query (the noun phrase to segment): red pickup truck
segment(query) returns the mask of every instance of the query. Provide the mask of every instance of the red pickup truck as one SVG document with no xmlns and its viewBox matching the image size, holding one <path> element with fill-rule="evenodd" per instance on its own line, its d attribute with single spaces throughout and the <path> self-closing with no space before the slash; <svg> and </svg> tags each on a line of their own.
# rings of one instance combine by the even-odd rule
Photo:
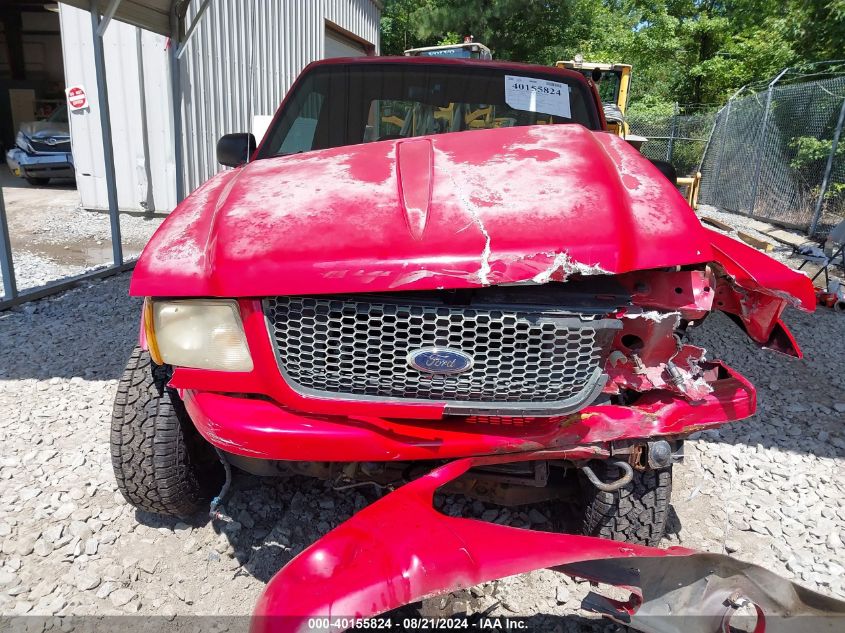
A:
<svg viewBox="0 0 845 633">
<path fill-rule="evenodd" d="M 149 512 L 181 516 L 195 512 L 220 489 L 224 462 L 256 474 L 299 474 L 396 486 L 461 457 L 476 460 L 447 484 L 452 490 L 489 502 L 515 505 L 554 500 L 573 490 L 581 496 L 584 534 L 654 546 L 664 533 L 673 472 L 687 434 L 750 416 L 755 411 L 755 389 L 742 375 L 685 339 L 712 311 L 724 311 L 759 345 L 800 358 L 800 351 L 780 317 L 787 304 L 811 311 L 816 303 L 809 279 L 743 244 L 703 227 L 674 185 L 671 166 L 650 161 L 606 128 L 596 88 L 577 71 L 504 62 L 410 57 L 330 60 L 309 64 L 286 97 L 259 147 L 249 134 L 228 134 L 218 143 L 218 159 L 230 168 L 211 178 L 173 211 L 146 247 L 133 274 L 130 294 L 145 298 L 139 340 L 118 390 L 112 427 L 113 464 L 120 490 L 130 503 Z"/>
</svg>

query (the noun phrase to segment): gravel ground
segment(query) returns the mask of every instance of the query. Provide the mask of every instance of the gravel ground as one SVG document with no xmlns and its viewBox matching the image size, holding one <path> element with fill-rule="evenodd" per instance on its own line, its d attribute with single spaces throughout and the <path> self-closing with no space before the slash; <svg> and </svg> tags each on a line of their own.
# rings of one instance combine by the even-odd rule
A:
<svg viewBox="0 0 845 633">
<path fill-rule="evenodd" d="M 736 231 L 741 231 L 755 238 L 768 242 L 775 247 L 768 255 L 794 268 L 798 268 L 803 262 L 803 258 L 795 254 L 792 246 L 780 242 L 754 228 L 755 220 L 738 214 L 722 211 L 709 205 L 700 204 L 697 213 L 699 217 L 706 216 L 724 223 L 732 227 L 734 231 L 725 231 L 705 223 L 706 227 L 739 240 Z M 836 278 L 841 279 L 844 271 L 838 265 L 829 269 L 831 279 Z M 820 269 L 815 264 L 809 263 L 803 268 L 810 276 Z M 809 243 L 814 243 L 801 232 L 787 229 L 782 229 L 793 233 Z M 816 281 L 823 285 L 823 277 Z"/>
<path fill-rule="evenodd" d="M 0 183 L 6 209 L 18 290 L 36 287 L 112 263 L 110 219 L 107 213 L 80 209 L 79 195 L 73 186 L 61 183 L 42 187 L 31 186 L 21 179 L 0 173 Z M 121 214 L 120 221 L 124 259 L 136 258 L 163 218 L 159 217 L 146 218 L 138 215 Z M 0 278 L 0 297 L 5 290 Z"/>
<path fill-rule="evenodd" d="M 121 275 L 0 314 L 0 410 L 0 443 L 0 614 L 79 615 L 94 614 L 247 615 L 268 579 L 292 557 L 376 497 L 366 488 L 338 493 L 323 481 L 260 479 L 238 473 L 227 509 L 236 520 L 224 532 L 201 515 L 188 522 L 167 521 L 133 510 L 116 491 L 109 458 L 109 420 L 116 384 L 136 337 L 140 302 L 127 298 L 128 275 Z M 678 544 L 732 555 L 767 567 L 810 588 L 845 599 L 845 495 L 845 434 L 842 423 L 845 412 L 845 319 L 830 310 L 810 315 L 790 310 L 786 319 L 804 348 L 807 360 L 797 361 L 756 349 L 728 319 L 715 315 L 695 335 L 695 341 L 749 376 L 759 389 L 760 412 L 750 420 L 705 433 L 687 444 L 687 460 L 677 468 L 671 522 L 665 545 Z M 616 630 L 613 625 L 592 621 L 579 606 L 588 586 L 547 571 L 537 571 L 425 602 L 427 612 L 444 614 L 493 607 L 493 614 L 534 616 L 532 622 L 549 630 Z M 497 512 L 491 507 L 451 497 L 442 507 L 448 513 L 481 514 L 507 524 L 548 528 L 543 508 Z"/>
</svg>

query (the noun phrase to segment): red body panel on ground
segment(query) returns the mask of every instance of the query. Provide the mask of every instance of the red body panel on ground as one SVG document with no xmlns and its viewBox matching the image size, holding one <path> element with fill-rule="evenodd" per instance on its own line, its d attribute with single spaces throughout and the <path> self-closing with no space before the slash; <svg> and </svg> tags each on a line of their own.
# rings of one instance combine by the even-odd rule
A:
<svg viewBox="0 0 845 633">
<path fill-rule="evenodd" d="M 443 515 L 433 508 L 433 493 L 471 468 L 515 459 L 504 456 L 456 460 L 408 484 L 367 507 L 290 561 L 267 585 L 255 608 L 251 633 L 287 633 L 354 628 L 355 619 L 378 615 L 428 597 L 465 588 L 487 581 L 543 568 L 622 587 L 632 592 L 626 603 L 591 595 L 583 605 L 639 630 L 654 633 L 712 633 L 729 630 L 737 608 L 745 602 L 757 610 L 756 633 L 836 633 L 845 622 L 845 603 L 802 588 L 759 567 L 717 554 L 703 554 L 676 546 L 665 550 L 576 535 L 546 533 Z M 522 459 L 587 458 L 590 452 L 583 450 L 526 454 Z"/>
<path fill-rule="evenodd" d="M 433 508 L 433 494 L 437 488 L 459 476 L 472 466 L 504 461 L 496 457 L 457 460 L 406 485 L 360 512 L 299 555 L 271 580 L 255 607 L 253 633 L 306 631 L 309 616 L 364 617 L 373 616 L 432 595 L 466 588 L 494 579 L 530 570 L 610 557 L 688 555 L 694 551 L 676 547 L 668 551 L 576 535 L 543 533 L 474 520 L 444 516 Z M 392 534 L 390 539 L 372 538 L 385 533 Z M 577 451 L 571 457 L 583 456 L 588 453 Z M 403 517 L 400 529 L 396 517 Z"/>
</svg>

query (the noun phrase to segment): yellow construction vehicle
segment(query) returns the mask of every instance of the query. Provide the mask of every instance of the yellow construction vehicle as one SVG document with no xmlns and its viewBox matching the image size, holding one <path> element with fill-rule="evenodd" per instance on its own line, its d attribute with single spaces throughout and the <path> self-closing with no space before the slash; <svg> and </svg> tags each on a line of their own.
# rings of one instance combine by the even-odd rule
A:
<svg viewBox="0 0 845 633">
<path fill-rule="evenodd" d="M 624 138 L 637 148 L 647 139 L 631 134 L 625 119 L 630 90 L 632 66 L 628 64 L 612 63 L 601 63 L 584 61 L 581 55 L 576 55 L 573 60 L 555 62 L 555 66 L 576 70 L 595 83 L 604 107 L 605 116 L 610 130 Z"/>
<path fill-rule="evenodd" d="M 597 88 L 603 105 L 605 117 L 610 131 L 625 139 L 628 143 L 639 150 L 647 138 L 631 133 L 626 117 L 632 74 L 632 66 L 628 64 L 612 63 L 601 63 L 584 61 L 582 55 L 576 55 L 573 60 L 555 62 L 555 66 L 575 70 L 594 82 Z M 686 177 L 676 178 L 676 185 L 681 188 L 688 202 L 693 209 L 697 208 L 697 201 L 701 178 L 701 172 Z"/>
</svg>

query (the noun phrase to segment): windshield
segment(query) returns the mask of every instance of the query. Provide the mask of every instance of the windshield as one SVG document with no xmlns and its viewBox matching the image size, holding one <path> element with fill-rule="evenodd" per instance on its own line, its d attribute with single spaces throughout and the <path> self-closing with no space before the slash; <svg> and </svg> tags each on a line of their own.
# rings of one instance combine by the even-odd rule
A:
<svg viewBox="0 0 845 633">
<path fill-rule="evenodd" d="M 602 103 L 612 103 L 616 105 L 619 93 L 621 78 L 621 72 L 609 70 L 605 71 L 585 69 L 578 69 L 586 78 L 593 79 L 599 93 Z"/>
<path fill-rule="evenodd" d="M 599 129 L 599 121 L 591 95 L 581 83 L 558 74 L 484 67 L 469 68 L 431 65 L 389 63 L 381 65 L 370 63 L 321 66 L 313 69 L 299 83 L 289 98 L 282 114 L 268 132 L 258 158 L 392 139 L 459 131 L 543 124 L 578 123 L 592 129 Z"/>
<path fill-rule="evenodd" d="M 601 101 L 604 103 L 612 103 L 616 104 L 618 98 L 620 85 L 621 73 L 608 71 L 602 73 L 597 85 Z"/>
</svg>

